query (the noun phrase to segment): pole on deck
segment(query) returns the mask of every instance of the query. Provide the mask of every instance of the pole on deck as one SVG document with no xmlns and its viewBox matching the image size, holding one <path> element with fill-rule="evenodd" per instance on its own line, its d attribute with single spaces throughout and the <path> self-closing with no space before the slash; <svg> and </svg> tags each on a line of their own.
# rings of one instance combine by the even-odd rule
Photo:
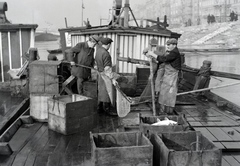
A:
<svg viewBox="0 0 240 166">
<path fill-rule="evenodd" d="M 154 75 L 153 70 L 153 60 L 150 56 L 149 60 L 150 64 L 150 76 L 151 86 L 151 90 L 152 104 L 153 112 L 153 116 L 156 116 L 156 112 L 155 101 L 155 92 L 154 88 L 153 75 L 154 77 L 153 73 Z M 150 45 L 149 46 L 151 51 L 153 49 L 153 45 L 151 44 L 153 44 L 150 40 Z"/>
<path fill-rule="evenodd" d="M 150 64 L 150 75 L 151 87 L 152 101 L 153 115 L 154 116 L 156 116 L 156 112 L 155 101 L 155 93 L 154 89 L 153 74 L 153 69 L 152 58 L 149 58 Z"/>
</svg>

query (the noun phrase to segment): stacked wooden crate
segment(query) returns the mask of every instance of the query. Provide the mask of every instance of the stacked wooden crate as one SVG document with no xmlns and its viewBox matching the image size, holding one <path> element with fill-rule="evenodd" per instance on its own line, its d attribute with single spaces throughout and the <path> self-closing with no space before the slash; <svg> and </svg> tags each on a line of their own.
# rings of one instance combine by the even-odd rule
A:
<svg viewBox="0 0 240 166">
<path fill-rule="evenodd" d="M 91 98 L 88 97 L 75 94 L 71 94 L 73 95 L 65 95 L 52 98 L 48 99 L 48 123 L 49 129 L 50 129 L 65 135 L 71 134 L 79 132 L 90 131 L 94 128 L 96 120 L 96 109 L 95 100 Z"/>
<path fill-rule="evenodd" d="M 151 116 L 142 116 L 140 113 L 140 122 L 139 127 L 140 131 L 144 133 L 146 135 L 150 135 L 153 133 L 174 132 L 182 132 L 191 130 L 191 128 L 187 122 L 184 116 L 172 115 Z M 177 122 L 177 124 L 175 125 L 151 125 L 158 122 L 157 120 L 164 121 L 162 120 L 166 120 L 166 118 L 173 121 Z"/>
<path fill-rule="evenodd" d="M 30 63 L 29 68 L 29 81 L 30 103 L 30 114 L 35 120 L 42 121 L 46 121 L 48 118 L 47 100 L 55 95 L 59 94 L 60 88 L 60 80 L 62 83 L 63 79 L 62 76 L 63 68 L 64 64 L 62 62 L 58 61 L 35 61 Z"/>
<path fill-rule="evenodd" d="M 199 132 L 188 131 L 190 132 L 161 133 L 163 134 L 152 134 L 150 140 L 153 145 L 153 165 L 160 166 L 217 166 L 221 166 L 222 156 L 222 151 L 218 148 L 208 139 Z"/>
<path fill-rule="evenodd" d="M 149 140 L 141 133 L 139 132 L 118 132 L 116 133 L 102 133 L 90 134 L 91 143 L 92 151 L 91 155 L 92 161 L 92 165 L 99 166 L 118 166 L 122 165 L 127 166 L 133 165 L 144 166 L 152 166 L 153 147 Z"/>
</svg>

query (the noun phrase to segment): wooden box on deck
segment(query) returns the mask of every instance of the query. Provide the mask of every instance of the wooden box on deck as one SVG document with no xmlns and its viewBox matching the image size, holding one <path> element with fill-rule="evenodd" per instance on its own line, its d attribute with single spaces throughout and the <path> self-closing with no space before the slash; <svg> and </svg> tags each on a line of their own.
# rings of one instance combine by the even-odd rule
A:
<svg viewBox="0 0 240 166">
<path fill-rule="evenodd" d="M 48 109 L 47 105 L 48 99 L 52 98 L 54 96 L 50 94 L 30 94 L 30 115 L 33 116 L 31 117 L 37 121 L 46 122 L 47 122 L 48 118 Z"/>
<path fill-rule="evenodd" d="M 156 166 L 187 166 L 185 165 L 194 166 L 221 166 L 222 156 L 222 151 L 219 149 L 209 140 L 199 132 L 187 131 L 189 132 L 178 132 L 172 133 L 152 134 L 150 140 L 153 145 L 154 152 L 153 153 L 153 165 Z M 198 144 L 195 142 L 199 142 Z M 197 149 L 198 146 L 198 151 Z"/>
<path fill-rule="evenodd" d="M 71 134 L 83 131 L 83 130 L 87 130 L 88 132 L 94 127 L 94 123 L 96 120 L 96 115 L 95 111 L 96 109 L 95 100 L 92 99 L 88 97 L 75 94 L 71 95 L 66 95 L 53 98 L 48 100 L 48 123 L 49 129 L 56 131 L 65 135 Z"/>
<path fill-rule="evenodd" d="M 189 125 L 186 120 L 183 116 L 172 115 L 168 115 L 152 116 L 141 116 L 140 114 L 140 123 L 139 127 L 141 132 L 142 132 L 146 135 L 154 133 L 159 133 L 172 132 L 176 132 L 187 131 L 190 129 Z M 160 126 L 155 126 L 151 124 L 158 122 L 157 121 L 157 119 L 161 120 L 161 121 L 165 119 L 166 118 L 170 119 L 168 120 L 172 120 L 178 123 L 176 125 Z"/>
<path fill-rule="evenodd" d="M 30 93 L 45 94 L 58 94 L 60 91 L 60 81 L 63 81 L 63 78 L 64 74 L 67 75 L 66 64 L 60 61 L 34 61 L 30 63 L 29 68 L 29 89 Z"/>
<path fill-rule="evenodd" d="M 153 147 L 149 140 L 141 133 L 139 132 L 118 132 L 114 133 L 100 133 L 94 134 L 90 133 L 91 146 L 92 150 L 92 159 L 93 165 L 98 166 L 128 166 L 137 165 L 152 166 Z"/>
</svg>

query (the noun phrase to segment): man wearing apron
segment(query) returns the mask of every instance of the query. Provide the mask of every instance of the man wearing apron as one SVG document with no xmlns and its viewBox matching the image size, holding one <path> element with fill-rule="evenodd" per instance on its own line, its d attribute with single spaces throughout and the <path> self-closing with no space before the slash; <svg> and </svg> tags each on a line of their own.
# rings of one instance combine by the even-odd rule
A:
<svg viewBox="0 0 240 166">
<path fill-rule="evenodd" d="M 96 54 L 95 59 L 97 66 L 97 68 L 99 73 L 98 78 L 98 111 L 107 113 L 109 115 L 117 115 L 116 111 L 114 110 L 115 102 L 115 98 L 114 100 L 115 95 L 114 91 L 115 89 L 112 84 L 116 84 L 116 74 L 112 72 L 112 62 L 111 57 L 108 51 L 113 41 L 109 38 L 101 38 L 100 40 L 102 44 L 102 46 L 98 48 Z"/>
<path fill-rule="evenodd" d="M 164 112 L 169 114 L 173 114 L 173 110 L 175 106 L 177 93 L 178 89 L 178 73 L 181 68 L 181 56 L 177 47 L 177 40 L 174 38 L 172 38 L 167 41 L 166 52 L 164 55 L 160 54 L 157 52 L 148 51 L 147 54 L 148 55 L 153 57 L 156 58 L 159 63 L 163 63 L 165 64 L 164 68 L 164 72 L 160 89 L 159 97 L 158 101 L 161 107 L 161 111 L 165 111 Z"/>
</svg>

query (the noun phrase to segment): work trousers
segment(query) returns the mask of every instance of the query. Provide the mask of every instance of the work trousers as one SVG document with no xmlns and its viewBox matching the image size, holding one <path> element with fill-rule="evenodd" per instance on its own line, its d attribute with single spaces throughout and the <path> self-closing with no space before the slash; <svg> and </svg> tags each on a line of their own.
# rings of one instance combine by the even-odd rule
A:
<svg viewBox="0 0 240 166">
<path fill-rule="evenodd" d="M 82 78 L 77 78 L 77 86 L 78 94 L 83 95 L 83 82 L 87 80 Z"/>
</svg>

